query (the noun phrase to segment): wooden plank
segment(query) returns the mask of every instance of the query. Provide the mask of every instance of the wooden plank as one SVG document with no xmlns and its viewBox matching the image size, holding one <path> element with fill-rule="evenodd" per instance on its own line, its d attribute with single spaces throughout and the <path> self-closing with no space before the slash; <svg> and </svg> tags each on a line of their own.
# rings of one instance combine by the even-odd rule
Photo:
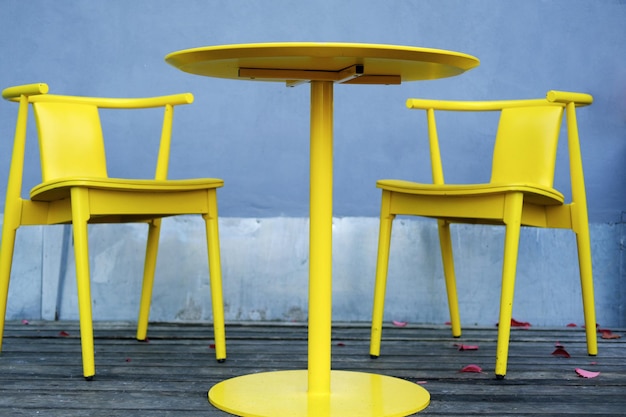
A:
<svg viewBox="0 0 626 417">
<path fill-rule="evenodd" d="M 238 323 L 227 326 L 228 360 L 222 364 L 215 362 L 210 324 L 154 324 L 149 327 L 150 343 L 141 343 L 134 340 L 134 323 L 95 323 L 97 376 L 93 382 L 86 382 L 82 377 L 78 323 L 71 322 L 37 322 L 26 325 L 11 321 L 6 328 L 3 352 L 0 356 L 0 415 L 23 416 L 41 415 L 70 417 L 87 415 L 118 416 L 229 416 L 208 404 L 206 395 L 211 386 L 224 379 L 255 372 L 289 369 L 305 369 L 307 365 L 307 326 L 301 323 Z M 496 328 L 468 328 L 461 339 L 451 338 L 449 327 L 410 325 L 404 328 L 384 327 L 381 356 L 376 360 L 369 357 L 369 325 L 365 323 L 339 323 L 333 327 L 332 368 L 378 373 L 397 377 L 422 384 L 431 393 L 432 403 L 421 415 L 452 416 L 487 415 L 555 416 L 586 415 L 622 415 L 626 409 L 626 338 L 599 341 L 599 354 L 596 358 L 587 356 L 584 331 L 578 328 L 513 330 L 511 340 L 508 373 L 504 381 L 494 379 Z M 577 367 L 600 371 L 600 376 L 592 379 L 581 378 L 573 371 Z M 556 357 L 551 354 L 557 339 L 569 351 L 571 358 Z M 471 362 L 483 367 L 483 373 L 463 373 L 458 371 Z M 479 344 L 477 351 L 459 351 L 455 343 Z M 58 336 L 61 331 L 69 332 L 69 337 Z"/>
</svg>

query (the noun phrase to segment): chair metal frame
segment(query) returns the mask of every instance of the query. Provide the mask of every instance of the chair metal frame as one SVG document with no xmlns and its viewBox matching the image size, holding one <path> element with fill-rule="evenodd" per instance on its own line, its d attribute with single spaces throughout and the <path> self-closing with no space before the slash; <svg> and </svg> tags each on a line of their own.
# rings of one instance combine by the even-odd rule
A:
<svg viewBox="0 0 626 417">
<path fill-rule="evenodd" d="M 214 178 L 167 180 L 174 106 L 193 103 L 193 95 L 188 93 L 146 98 L 103 98 L 68 96 L 47 94 L 48 86 L 43 83 L 10 87 L 1 92 L 4 99 L 19 102 L 14 144 L 7 188 L 0 259 L 0 349 L 3 334 L 16 233 L 20 226 L 35 225 L 72 224 L 74 243 L 84 378 L 91 380 L 95 374 L 95 367 L 88 245 L 88 223 L 145 223 L 149 226 L 136 338 L 146 340 L 162 217 L 186 214 L 200 214 L 205 221 L 212 302 L 216 360 L 225 361 L 226 353 L 216 189 L 223 186 L 223 180 Z M 154 179 L 129 179 L 109 178 L 107 173 L 102 133 L 99 116 L 100 109 L 142 109 L 147 108 L 164 108 L 162 129 Z M 38 125 L 43 182 L 31 190 L 29 200 L 21 197 L 28 113 L 32 104 Z M 77 149 L 87 143 L 88 153 L 65 146 L 59 153 L 58 142 L 75 140 Z M 66 117 L 75 117 L 64 125 L 57 120 Z M 50 122 L 59 125 L 49 127 Z M 89 162 L 78 161 L 81 157 Z"/>
<path fill-rule="evenodd" d="M 377 185 L 382 191 L 378 254 L 372 318 L 370 355 L 374 358 L 380 356 L 384 302 L 388 269 L 392 224 L 396 215 L 414 215 L 437 219 L 443 265 L 453 337 L 461 337 L 461 328 L 450 232 L 450 225 L 454 223 L 489 224 L 504 225 L 506 229 L 503 259 L 501 296 L 495 371 L 497 379 L 504 378 L 506 373 L 511 319 L 520 232 L 522 226 L 569 229 L 576 235 L 588 354 L 597 355 L 597 341 L 591 254 L 587 207 L 576 115 L 576 107 L 592 104 L 593 99 L 590 94 L 554 91 L 548 91 L 545 99 L 510 100 L 477 102 L 416 99 L 407 100 L 408 109 L 426 110 L 433 180 L 433 185 L 400 180 L 379 180 Z M 436 111 L 479 112 L 500 110 L 501 114 L 496 141 L 491 182 L 487 184 L 445 184 L 435 116 Z M 572 201 L 565 204 L 563 195 L 553 187 L 556 150 L 563 112 L 566 116 Z M 525 141 L 531 144 L 530 151 L 507 155 L 528 145 Z M 545 153 L 545 159 L 536 161 L 536 153 Z M 499 162 L 497 156 L 505 155 L 506 162 Z M 528 168 L 535 165 L 537 174 Z M 516 122 L 517 116 L 525 119 Z M 508 144 L 512 137 L 514 145 Z"/>
</svg>

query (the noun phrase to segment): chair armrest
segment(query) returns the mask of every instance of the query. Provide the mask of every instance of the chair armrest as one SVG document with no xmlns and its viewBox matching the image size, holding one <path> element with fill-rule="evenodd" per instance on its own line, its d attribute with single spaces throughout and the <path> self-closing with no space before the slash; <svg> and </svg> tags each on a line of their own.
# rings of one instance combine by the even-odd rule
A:
<svg viewBox="0 0 626 417">
<path fill-rule="evenodd" d="M 501 100 L 491 101 L 463 101 L 441 100 L 411 98 L 406 101 L 407 108 L 412 109 L 417 109 L 426 110 L 430 109 L 440 111 L 498 111 L 506 108 L 530 106 L 552 104 L 544 99 Z M 557 106 L 562 104 L 553 103 Z"/>
<path fill-rule="evenodd" d="M 566 104 L 570 102 L 574 102 L 578 106 L 583 106 L 592 104 L 594 98 L 589 94 L 572 92 L 568 92 L 552 90 L 547 93 L 546 98 L 549 102 L 562 103 Z"/>
<path fill-rule="evenodd" d="M 2 91 L 2 97 L 8 100 L 17 99 L 23 95 L 27 96 L 45 94 L 47 93 L 49 89 L 47 84 L 43 83 L 33 83 L 35 84 L 30 84 L 15 86 L 7 88 Z"/>
<path fill-rule="evenodd" d="M 568 103 L 574 102 L 576 106 L 584 106 L 593 103 L 593 97 L 589 94 L 573 92 L 567 92 L 552 90 L 547 93 L 546 99 L 495 100 L 497 101 L 460 101 L 411 98 L 407 99 L 406 106 L 410 109 L 415 109 L 426 110 L 431 109 L 439 111 L 498 111 L 507 108 L 550 105 L 563 106 Z"/>
<path fill-rule="evenodd" d="M 100 108 L 119 109 L 136 109 L 162 107 L 166 105 L 181 105 L 194 103 L 194 96 L 190 93 L 183 93 L 171 95 L 142 98 L 112 98 L 90 97 L 55 95 L 46 95 L 34 96 L 29 99 L 30 102 L 60 102 L 93 105 Z"/>
</svg>

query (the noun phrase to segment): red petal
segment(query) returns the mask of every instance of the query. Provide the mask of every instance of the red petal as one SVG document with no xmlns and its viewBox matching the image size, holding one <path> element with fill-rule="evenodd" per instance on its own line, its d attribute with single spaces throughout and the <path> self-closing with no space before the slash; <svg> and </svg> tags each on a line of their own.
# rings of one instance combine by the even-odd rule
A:
<svg viewBox="0 0 626 417">
<path fill-rule="evenodd" d="M 457 346 L 459 351 L 470 350 L 478 350 L 478 345 L 469 345 L 459 344 L 455 344 L 455 346 Z"/>
<path fill-rule="evenodd" d="M 474 364 L 470 364 L 462 368 L 460 372 L 479 373 L 483 372 L 482 371 L 482 368 L 479 366 Z"/>
<path fill-rule="evenodd" d="M 512 318 L 511 321 L 511 327 L 525 327 L 527 328 L 531 326 L 529 322 L 524 322 L 518 321 Z"/>
<path fill-rule="evenodd" d="M 342 347 L 346 346 L 344 345 L 346 344 L 342 342 L 338 342 L 337 345 L 337 346 Z"/>
<path fill-rule="evenodd" d="M 579 376 L 586 378 L 593 378 L 597 377 L 600 373 L 601 372 L 594 372 L 585 370 L 580 368 L 576 368 L 575 371 Z"/>
<path fill-rule="evenodd" d="M 409 323 L 400 321 L 393 320 L 392 322 L 394 326 L 399 327 L 404 327 Z"/>
<path fill-rule="evenodd" d="M 568 323 L 566 327 L 577 327 L 577 324 L 575 323 Z"/>
<path fill-rule="evenodd" d="M 23 321 L 22 319 L 22 324 L 25 325 L 29 325 L 29 321 L 25 319 Z"/>
<path fill-rule="evenodd" d="M 216 345 L 214 344 L 210 344 L 209 347 L 211 349 L 215 349 Z"/>
<path fill-rule="evenodd" d="M 603 339 L 617 339 L 621 338 L 621 336 L 610 331 L 603 331 L 601 337 Z"/>
<path fill-rule="evenodd" d="M 518 321 L 512 318 L 510 326 L 513 327 L 519 327 L 528 328 L 532 325 L 528 322 L 524 322 Z M 496 326 L 499 326 L 499 323 L 496 323 Z"/>
<path fill-rule="evenodd" d="M 60 331 L 59 334 L 59 336 L 63 337 L 67 337 L 71 335 L 67 332 L 65 331 Z"/>
<path fill-rule="evenodd" d="M 125 362 L 131 362 L 131 358 L 127 358 L 126 357 Z"/>
<path fill-rule="evenodd" d="M 558 346 L 552 353 L 552 355 L 557 356 L 568 358 L 570 357 L 570 355 L 562 346 Z"/>
</svg>

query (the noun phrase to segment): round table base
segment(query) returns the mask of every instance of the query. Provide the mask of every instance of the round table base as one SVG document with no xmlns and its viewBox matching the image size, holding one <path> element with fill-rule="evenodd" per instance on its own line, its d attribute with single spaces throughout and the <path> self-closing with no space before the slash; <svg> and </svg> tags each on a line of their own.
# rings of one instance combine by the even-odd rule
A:
<svg viewBox="0 0 626 417">
<path fill-rule="evenodd" d="M 287 371 L 267 372 L 247 375 L 226 380 L 213 386 L 208 393 L 210 403 L 222 410 L 238 416 L 251 417 L 369 417 L 381 417 L 406 416 L 422 410 L 427 407 L 430 401 L 430 395 L 427 390 L 414 383 L 397 378 L 375 374 L 344 371 L 331 371 L 331 394 L 316 394 L 307 392 L 308 374 L 306 370 Z"/>
</svg>

